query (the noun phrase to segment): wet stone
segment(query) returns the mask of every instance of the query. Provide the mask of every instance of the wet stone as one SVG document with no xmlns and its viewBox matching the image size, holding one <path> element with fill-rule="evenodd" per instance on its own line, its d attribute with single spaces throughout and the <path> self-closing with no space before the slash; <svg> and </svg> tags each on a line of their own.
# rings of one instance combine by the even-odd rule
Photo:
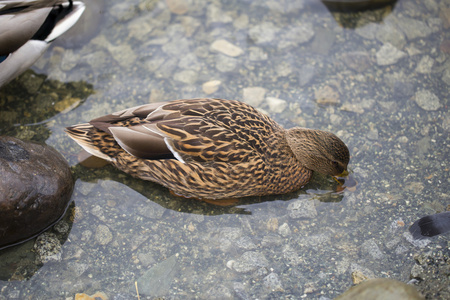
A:
<svg viewBox="0 0 450 300">
<path fill-rule="evenodd" d="M 376 54 L 376 58 L 377 64 L 382 66 L 396 64 L 400 59 L 404 58 L 407 54 L 404 52 L 399 50 L 391 44 L 389 43 L 385 43 Z"/>
<path fill-rule="evenodd" d="M 254 107 L 259 107 L 262 102 L 263 102 L 265 94 L 266 94 L 266 89 L 262 87 L 248 87 L 243 89 L 243 101 L 248 104 Z"/>
<path fill-rule="evenodd" d="M 162 296 L 166 296 L 168 292 L 173 280 L 178 271 L 177 257 L 174 255 L 165 260 L 155 265 L 145 272 L 142 276 L 137 279 L 137 283 L 140 295 L 143 295 L 155 297 Z M 132 291 L 135 292 L 134 287 L 134 282 L 132 283 L 133 288 Z"/>
<path fill-rule="evenodd" d="M 0 241 L 0 248 L 9 244 L 19 242 L 36 235 L 56 222 L 64 213 L 68 206 L 73 189 L 73 179 L 67 163 L 62 156 L 49 146 L 32 143 L 9 137 L 0 137 L 0 184 L 0 229 L 2 233 Z"/>
<path fill-rule="evenodd" d="M 234 58 L 223 55 L 219 55 L 217 56 L 216 65 L 216 69 L 221 72 L 225 73 L 227 72 L 231 72 L 237 67 L 237 63 L 238 61 Z"/>
<path fill-rule="evenodd" d="M 267 259 L 265 257 L 262 253 L 254 251 L 249 251 L 244 253 L 241 257 L 232 264 L 232 267 L 236 272 L 241 273 L 246 273 L 254 271 L 262 267 L 267 267 L 268 263 Z"/>
<path fill-rule="evenodd" d="M 269 43 L 275 38 L 276 34 L 279 30 L 273 23 L 269 22 L 266 22 L 259 24 L 251 28 L 250 29 L 248 33 L 251 40 L 256 44 L 262 44 Z"/>
<path fill-rule="evenodd" d="M 290 203 L 287 208 L 289 212 L 289 216 L 294 219 L 304 218 L 308 218 L 311 219 L 316 217 L 317 216 L 317 212 L 315 207 L 314 202 L 307 199 L 301 199 Z"/>
<path fill-rule="evenodd" d="M 285 290 L 283 288 L 280 280 L 278 274 L 274 273 L 269 273 L 263 280 L 263 284 L 265 288 L 271 291 L 275 291 L 282 292 Z"/>
<path fill-rule="evenodd" d="M 214 41 L 211 45 L 211 50 L 224 54 L 231 57 L 235 57 L 240 55 L 243 54 L 243 50 L 237 46 L 223 39 L 222 39 Z"/>
<path fill-rule="evenodd" d="M 384 256 L 377 244 L 372 240 L 367 240 L 362 244 L 362 248 L 364 252 L 368 254 L 374 259 L 378 260 L 384 257 Z"/>
<path fill-rule="evenodd" d="M 434 61 L 430 56 L 426 55 L 422 57 L 422 58 L 419 62 L 416 68 L 416 72 L 424 74 L 429 74 L 431 71 L 434 64 Z"/>
<path fill-rule="evenodd" d="M 113 237 L 111 232 L 108 226 L 101 224 L 96 229 L 95 236 L 95 240 L 101 245 L 105 245 L 111 242 Z"/>
<path fill-rule="evenodd" d="M 417 92 L 416 91 L 414 98 L 418 106 L 427 111 L 433 111 L 438 110 L 442 106 L 440 103 L 439 99 L 435 94 L 428 90 L 421 90 Z"/>
</svg>

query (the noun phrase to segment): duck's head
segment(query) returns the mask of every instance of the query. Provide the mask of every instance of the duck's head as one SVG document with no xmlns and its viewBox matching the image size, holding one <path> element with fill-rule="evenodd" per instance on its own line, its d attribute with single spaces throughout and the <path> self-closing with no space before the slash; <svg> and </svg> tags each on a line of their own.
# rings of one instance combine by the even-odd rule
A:
<svg viewBox="0 0 450 300">
<path fill-rule="evenodd" d="M 329 132 L 317 130 L 296 127 L 287 130 L 286 137 L 289 146 L 297 159 L 302 165 L 311 170 L 327 175 L 336 176 L 346 171 L 350 159 L 349 150 L 342 140 L 341 140 L 335 135 Z"/>
</svg>

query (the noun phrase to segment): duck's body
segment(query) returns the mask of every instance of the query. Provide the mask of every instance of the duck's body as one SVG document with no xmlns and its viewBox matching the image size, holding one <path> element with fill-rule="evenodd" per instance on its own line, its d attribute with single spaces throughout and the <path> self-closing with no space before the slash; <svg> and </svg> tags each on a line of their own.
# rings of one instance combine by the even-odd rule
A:
<svg viewBox="0 0 450 300">
<path fill-rule="evenodd" d="M 92 154 L 107 160 L 120 169 L 136 177 L 162 184 L 180 196 L 207 199 L 219 199 L 285 193 L 297 190 L 309 180 L 313 170 L 321 171 L 333 175 L 338 175 L 347 168 L 349 153 L 344 143 L 332 134 L 324 131 L 296 128 L 285 130 L 273 120 L 246 104 L 238 101 L 215 99 L 189 99 L 143 105 L 92 120 L 89 124 L 82 124 L 67 128 L 67 133 L 85 149 Z"/>
<path fill-rule="evenodd" d="M 0 22 L 1 26 L 0 39 L 0 87 L 19 75 L 31 66 L 45 51 L 49 46 L 51 42 L 73 26 L 82 14 L 85 8 L 83 3 L 79 1 L 55 0 L 4 0 L 0 2 Z"/>
</svg>

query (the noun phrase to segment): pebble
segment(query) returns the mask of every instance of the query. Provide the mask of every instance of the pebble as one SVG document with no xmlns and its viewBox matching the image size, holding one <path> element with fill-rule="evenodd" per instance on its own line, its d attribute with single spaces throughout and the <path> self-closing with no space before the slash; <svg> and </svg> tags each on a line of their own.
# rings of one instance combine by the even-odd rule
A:
<svg viewBox="0 0 450 300">
<path fill-rule="evenodd" d="M 287 237 L 291 235 L 291 230 L 288 224 L 287 223 L 283 223 L 278 229 L 278 233 L 284 237 Z"/>
<path fill-rule="evenodd" d="M 278 274 L 271 272 L 273 273 L 268 274 L 263 280 L 263 286 L 270 291 L 275 292 L 284 292 L 284 290 L 283 288 L 280 280 Z"/>
<path fill-rule="evenodd" d="M 216 69 L 222 73 L 231 72 L 237 67 L 237 63 L 238 61 L 234 58 L 219 54 L 218 56 L 217 54 L 216 65 Z"/>
<path fill-rule="evenodd" d="M 198 77 L 198 73 L 196 71 L 192 70 L 183 70 L 174 74 L 174 79 L 180 82 L 188 84 L 193 84 L 197 81 Z"/>
<path fill-rule="evenodd" d="M 340 103 L 339 95 L 338 91 L 334 88 L 328 85 L 315 89 L 314 93 L 315 99 L 318 104 L 325 105 L 336 105 Z"/>
<path fill-rule="evenodd" d="M 254 271 L 258 269 L 259 268 L 264 267 L 264 268 L 268 266 L 268 262 L 264 255 L 262 253 L 254 251 L 247 251 L 239 258 L 232 264 L 232 267 L 236 272 L 241 273 L 246 273 Z"/>
<path fill-rule="evenodd" d="M 347 67 L 354 70 L 358 72 L 362 72 L 369 68 L 371 64 L 371 60 L 369 55 L 367 52 L 359 51 L 355 51 L 351 52 L 347 52 L 342 55 L 342 60 Z"/>
<path fill-rule="evenodd" d="M 294 219 L 304 218 L 311 219 L 316 217 L 317 216 L 317 212 L 314 203 L 314 201 L 307 199 L 301 199 L 292 202 L 288 205 L 287 209 L 289 212 L 289 217 L 293 218 Z"/>
<path fill-rule="evenodd" d="M 427 111 L 435 111 L 442 107 L 438 97 L 435 94 L 428 90 L 423 89 L 418 91 L 415 94 L 414 99 L 418 106 Z"/>
<path fill-rule="evenodd" d="M 248 87 L 243 89 L 243 101 L 248 104 L 254 107 L 259 107 L 264 100 L 265 95 L 267 90 L 265 88 L 261 87 Z"/>
<path fill-rule="evenodd" d="M 286 100 L 280 99 L 273 97 L 268 97 L 267 96 L 266 101 L 269 107 L 269 110 L 273 113 L 279 113 L 283 112 L 286 108 L 288 104 Z"/>
<path fill-rule="evenodd" d="M 177 260 L 176 255 L 172 255 L 172 256 L 148 269 L 145 273 L 136 280 L 138 287 L 139 293 L 142 295 L 156 297 L 162 297 L 167 295 L 170 287 L 174 278 L 178 275 L 179 269 Z M 133 282 L 131 290 L 135 293 L 134 282 Z"/>
<path fill-rule="evenodd" d="M 112 240 L 113 237 L 111 232 L 108 226 L 102 224 L 97 226 L 95 234 L 95 240 L 101 245 L 105 245 L 109 244 Z"/>
<path fill-rule="evenodd" d="M 369 254 L 373 259 L 378 260 L 382 259 L 384 256 L 377 244 L 376 244 L 374 240 L 371 239 L 366 241 L 362 244 L 362 247 L 363 251 Z"/>
<path fill-rule="evenodd" d="M 442 81 L 448 85 L 450 85 L 450 69 L 448 68 L 445 70 L 444 71 L 442 77 Z"/>
<path fill-rule="evenodd" d="M 187 13 L 189 9 L 189 2 L 186 0 L 166 0 L 166 3 L 171 13 L 177 14 L 178 15 L 182 15 Z"/>
<path fill-rule="evenodd" d="M 294 26 L 287 29 L 283 29 L 284 33 L 282 36 L 281 42 L 277 45 L 279 49 L 284 49 L 291 46 L 296 46 L 296 45 L 305 43 L 311 40 L 315 34 L 313 28 L 312 24 L 306 23 L 298 26 Z"/>
<path fill-rule="evenodd" d="M 426 55 L 422 57 L 422 58 L 419 62 L 416 68 L 416 72 L 423 74 L 427 74 L 431 73 L 433 65 L 434 65 L 434 61 L 430 56 Z"/>
<path fill-rule="evenodd" d="M 262 48 L 258 47 L 250 47 L 248 48 L 249 56 L 249 60 L 252 61 L 264 61 L 268 59 L 268 55 Z"/>
<path fill-rule="evenodd" d="M 222 82 L 219 80 L 214 80 L 206 82 L 202 85 L 202 89 L 205 94 L 210 95 L 216 92 L 219 88 Z"/>
<path fill-rule="evenodd" d="M 427 36 L 434 32 L 433 31 L 425 22 L 418 20 L 406 17 L 400 17 L 398 18 L 391 18 L 396 25 L 403 31 L 408 39 L 408 40 L 412 40 L 420 37 L 422 38 Z"/>
<path fill-rule="evenodd" d="M 241 48 L 223 39 L 222 39 L 214 41 L 211 45 L 211 50 L 214 51 L 219 52 L 228 56 L 232 57 L 236 57 L 243 54 L 244 52 Z"/>
<path fill-rule="evenodd" d="M 389 43 L 385 43 L 379 50 L 376 54 L 376 60 L 378 65 L 383 66 L 395 64 L 401 59 L 405 57 L 407 55 L 404 51 L 399 50 L 391 44 Z"/>
<path fill-rule="evenodd" d="M 279 30 L 273 23 L 269 22 L 263 22 L 263 23 L 256 25 L 249 29 L 248 34 L 250 39 L 256 44 L 262 44 L 269 43 L 273 41 L 276 35 Z"/>
</svg>

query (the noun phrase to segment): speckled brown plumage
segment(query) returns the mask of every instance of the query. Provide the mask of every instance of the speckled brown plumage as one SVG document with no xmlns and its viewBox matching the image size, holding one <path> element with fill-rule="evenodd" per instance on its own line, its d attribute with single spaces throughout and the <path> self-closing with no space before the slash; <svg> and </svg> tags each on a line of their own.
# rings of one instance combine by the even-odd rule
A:
<svg viewBox="0 0 450 300">
<path fill-rule="evenodd" d="M 336 176 L 346 169 L 349 161 L 349 152 L 344 143 L 334 135 L 323 131 L 298 128 L 286 130 L 267 116 L 260 113 L 252 107 L 239 101 L 215 99 L 189 99 L 139 106 L 95 119 L 88 123 L 67 127 L 68 134 L 84 148 L 92 154 L 108 160 L 119 169 L 134 176 L 159 183 L 181 196 L 208 199 L 236 198 L 250 196 L 287 193 L 299 189 L 310 179 L 313 170 Z"/>
</svg>

